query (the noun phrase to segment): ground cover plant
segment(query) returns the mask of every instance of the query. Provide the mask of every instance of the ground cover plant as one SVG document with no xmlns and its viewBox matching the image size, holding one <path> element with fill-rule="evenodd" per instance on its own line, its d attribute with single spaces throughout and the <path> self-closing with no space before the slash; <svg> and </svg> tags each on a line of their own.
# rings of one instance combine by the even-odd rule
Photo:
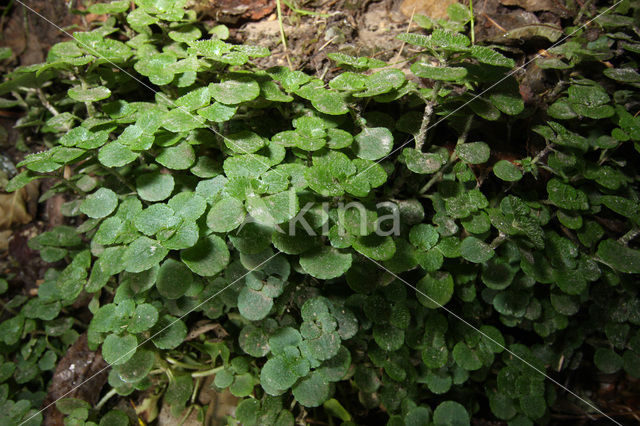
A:
<svg viewBox="0 0 640 426">
<path fill-rule="evenodd" d="M 511 426 L 553 423 L 557 399 L 569 400 L 579 412 L 625 420 L 584 393 L 572 393 L 574 372 L 589 370 L 640 379 L 640 252 L 634 239 L 640 231 L 637 171 L 640 135 L 637 59 L 640 41 L 634 26 L 640 12 L 638 1 L 599 5 L 604 14 L 583 27 L 589 16 L 564 29 L 566 37 L 533 60 L 554 89 L 523 99 L 514 69 L 526 61 L 503 49 L 473 43 L 467 35 L 473 19 L 469 7 L 451 5 L 448 21 L 415 17 L 423 30 L 399 36 L 418 52 L 410 61 L 410 75 L 383 61 L 335 52 L 328 55 L 341 70 L 328 81 L 283 67 L 260 69 L 252 61 L 270 54 L 265 48 L 227 43 L 223 26 L 205 27 L 183 1 L 135 0 L 92 5 L 88 11 L 108 17 L 50 49 L 45 63 L 16 69 L 0 84 L 3 108 L 25 108 L 19 127 L 37 134 L 49 149 L 27 156 L 5 190 L 14 192 L 35 179 L 52 178 L 56 182 L 40 201 L 63 192 L 68 198 L 62 209 L 69 222 L 34 237 L 29 243 L 50 265 L 34 298 L 22 295 L 0 278 L 0 293 L 7 293 L 0 331 L 0 414 L 6 422 L 38 424 L 44 419 L 40 410 L 53 402 L 69 424 L 130 424 L 132 412 L 113 408 L 118 396 L 136 401 L 137 414 L 147 423 L 155 420 L 162 403 L 183 419 L 195 410 L 204 422 L 207 409 L 195 398 L 203 385 L 228 391 L 240 400 L 228 423 L 292 425 L 297 422 L 465 425 L 475 418 L 504 420 Z M 44 402 L 47 383 L 60 358 L 82 334 L 110 367 L 102 399 L 93 405 L 76 397 Z M 86 305 L 91 313 L 86 331 L 73 313 Z"/>
</svg>

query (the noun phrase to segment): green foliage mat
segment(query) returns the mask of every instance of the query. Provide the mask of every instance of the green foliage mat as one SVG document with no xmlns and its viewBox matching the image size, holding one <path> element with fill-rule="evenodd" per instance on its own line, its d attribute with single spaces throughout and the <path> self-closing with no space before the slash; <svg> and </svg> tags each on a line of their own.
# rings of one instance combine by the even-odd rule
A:
<svg viewBox="0 0 640 426">
<path fill-rule="evenodd" d="M 508 50 L 475 45 L 463 33 L 472 16 L 459 3 L 450 8 L 452 21 L 417 20 L 430 34 L 410 33 L 398 37 L 420 52 L 410 63 L 411 76 L 378 60 L 333 53 L 328 55 L 343 71 L 328 82 L 285 68 L 258 69 L 251 60 L 271 54 L 264 48 L 226 43 L 221 27 L 205 28 L 182 1 L 134 0 L 92 5 L 88 12 L 108 15 L 103 23 L 51 48 L 45 63 L 15 69 L 0 85 L 1 106 L 25 108 L 18 126 L 31 130 L 48 149 L 27 156 L 6 189 L 11 192 L 38 178 L 51 177 L 57 182 L 39 200 L 63 193 L 67 201 L 61 209 L 71 225 L 49 229 L 28 242 L 51 266 L 33 299 L 18 295 L 3 303 L 9 315 L 0 325 L 0 417 L 37 425 L 49 375 L 83 327 L 74 318 L 79 300 L 89 300 L 88 342 L 111 365 L 105 399 L 95 407 L 74 398 L 56 402 L 69 424 L 128 424 L 128 416 L 104 403 L 114 394 L 137 400 L 153 422 L 156 405 L 168 405 L 176 416 L 206 412 L 195 397 L 208 376 L 215 375 L 212 386 L 241 398 L 231 423 L 294 425 L 294 417 L 355 424 L 366 412 L 387 417 L 390 425 L 466 425 L 473 416 L 506 420 L 511 426 L 548 422 L 558 394 L 573 398 L 540 374 L 547 371 L 564 384 L 572 370 L 596 368 L 604 373 L 640 377 L 640 252 L 634 239 L 639 233 L 638 153 L 640 146 L 638 35 L 627 30 L 640 12 L 637 3 L 625 1 L 585 29 L 565 28 L 572 37 L 550 49 L 527 68 L 540 67 L 551 90 L 524 104 Z M 201 328 L 203 319 L 222 330 L 217 339 Z M 590 412 L 596 403 L 575 400 Z M 0 278 L 0 293 L 9 291 L 7 281 Z"/>
</svg>

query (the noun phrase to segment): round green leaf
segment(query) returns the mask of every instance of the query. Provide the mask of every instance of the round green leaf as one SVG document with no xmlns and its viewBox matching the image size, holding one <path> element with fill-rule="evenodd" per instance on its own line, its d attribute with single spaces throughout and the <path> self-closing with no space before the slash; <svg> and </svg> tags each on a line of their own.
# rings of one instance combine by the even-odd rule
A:
<svg viewBox="0 0 640 426">
<path fill-rule="evenodd" d="M 145 378 L 151 370 L 155 361 L 155 355 L 152 351 L 144 349 L 139 349 L 128 361 L 120 365 L 116 368 L 118 375 L 123 382 L 128 383 L 135 383 Z"/>
<path fill-rule="evenodd" d="M 176 170 L 185 170 L 191 167 L 195 163 L 196 157 L 193 147 L 188 142 L 183 142 L 178 145 L 164 148 L 156 158 L 156 161 L 169 169 Z"/>
<path fill-rule="evenodd" d="M 409 235 L 409 239 L 412 244 L 418 248 L 425 250 L 429 250 L 437 244 L 439 237 L 439 235 L 434 226 L 427 224 L 418 224 L 411 228 Z"/>
<path fill-rule="evenodd" d="M 163 229 L 171 228 L 178 224 L 178 219 L 174 215 L 174 210 L 165 204 L 154 204 L 140 212 L 135 216 L 133 222 L 136 229 L 146 235 L 150 236 L 154 235 Z"/>
<path fill-rule="evenodd" d="M 608 239 L 603 241 L 598 245 L 597 254 L 601 261 L 612 267 L 614 269 L 624 273 L 635 274 L 640 274 L 640 251 L 629 248 L 611 239 Z"/>
<path fill-rule="evenodd" d="M 604 373 L 611 374 L 616 372 L 622 368 L 623 360 L 621 356 L 616 353 L 612 350 L 607 348 L 597 348 L 594 355 L 594 362 L 597 368 Z"/>
<path fill-rule="evenodd" d="M 214 276 L 225 268 L 229 262 L 230 254 L 226 244 L 219 236 L 211 235 L 200 240 L 196 245 L 181 252 L 181 260 L 195 273 L 201 276 Z"/>
<path fill-rule="evenodd" d="M 267 296 L 262 292 L 251 289 L 245 286 L 239 293 L 237 302 L 240 313 L 245 318 L 253 321 L 257 321 L 263 319 L 267 316 L 273 305 L 273 299 Z"/>
<path fill-rule="evenodd" d="M 521 170 L 514 164 L 509 161 L 505 160 L 499 160 L 493 167 L 493 171 L 496 176 L 501 179 L 505 181 L 512 182 L 517 181 L 521 179 L 523 175 Z"/>
<path fill-rule="evenodd" d="M 148 270 L 161 262 L 165 258 L 168 253 L 168 250 L 155 240 L 145 237 L 139 237 L 128 246 L 123 256 L 126 271 L 136 273 Z"/>
<path fill-rule="evenodd" d="M 490 156 L 490 148 L 486 143 L 482 142 L 475 142 L 471 143 L 466 143 L 456 146 L 456 152 L 458 156 L 468 163 L 473 164 L 480 164 L 484 163 L 488 161 Z"/>
<path fill-rule="evenodd" d="M 395 351 L 401 348 L 404 342 L 404 331 L 390 324 L 381 323 L 383 324 L 376 324 L 373 329 L 373 335 L 376 342 L 380 347 L 386 351 Z"/>
<path fill-rule="evenodd" d="M 121 167 L 134 161 L 139 156 L 121 143 L 113 141 L 103 146 L 98 153 L 98 159 L 100 163 L 107 167 Z"/>
<path fill-rule="evenodd" d="M 136 188 L 141 199 L 154 202 L 163 200 L 169 197 L 173 191 L 174 187 L 174 179 L 171 175 L 156 173 L 147 173 L 149 174 L 140 175 L 136 180 Z"/>
<path fill-rule="evenodd" d="M 390 260 L 394 255 L 396 251 L 396 246 L 392 236 L 380 236 L 376 234 L 371 234 L 371 235 L 360 237 L 353 242 L 353 248 L 360 253 L 372 259 L 379 261 L 383 261 Z"/>
<path fill-rule="evenodd" d="M 193 276 L 190 270 L 181 262 L 171 259 L 167 259 L 160 267 L 157 279 L 156 286 L 160 295 L 168 299 L 177 299 L 185 294 L 193 282 Z"/>
<path fill-rule="evenodd" d="M 493 249 L 489 245 L 475 237 L 469 236 L 462 241 L 460 245 L 460 251 L 463 258 L 474 263 L 484 263 L 493 257 L 495 253 Z"/>
<path fill-rule="evenodd" d="M 260 373 L 260 379 L 263 386 L 267 385 L 270 389 L 279 390 L 285 390 L 291 387 L 297 380 L 299 376 L 295 370 L 295 365 L 286 358 L 282 356 L 276 356 L 276 357 L 269 359 L 263 366 Z"/>
<path fill-rule="evenodd" d="M 341 115 L 346 114 L 349 110 L 347 105 L 342 95 L 338 93 L 326 90 L 317 90 L 312 93 L 312 97 L 310 99 L 313 106 L 319 111 L 325 114 L 334 115 Z"/>
<path fill-rule="evenodd" d="M 316 278 L 321 279 L 330 279 L 338 277 L 344 274 L 350 268 L 352 260 L 351 254 L 347 253 L 342 253 L 336 249 L 324 246 L 322 248 L 305 253 L 300 258 L 300 264 L 304 271 Z"/>
<path fill-rule="evenodd" d="M 300 404 L 306 407 L 315 407 L 319 406 L 329 398 L 330 388 L 329 384 L 323 376 L 315 372 L 303 379 L 293 387 L 293 395 Z"/>
<path fill-rule="evenodd" d="M 240 132 L 234 133 L 229 135 L 224 138 L 225 145 L 232 150 L 238 153 L 245 154 L 253 153 L 259 150 L 265 146 L 265 139 L 251 131 L 245 130 Z"/>
<path fill-rule="evenodd" d="M 118 204 L 118 199 L 116 194 L 112 190 L 103 187 L 86 197 L 80 205 L 80 211 L 92 218 L 100 218 L 105 217 L 112 213 L 116 208 Z"/>
<path fill-rule="evenodd" d="M 152 341 L 157 348 L 166 350 L 175 348 L 183 342 L 187 335 L 187 328 L 183 321 L 170 315 L 164 315 L 151 330 Z"/>
<path fill-rule="evenodd" d="M 355 153 L 360 158 L 373 161 L 381 159 L 390 153 L 393 148 L 393 136 L 387 127 L 375 127 L 373 128 L 364 128 L 355 138 Z"/>
<path fill-rule="evenodd" d="M 433 421 L 435 426 L 468 426 L 470 423 L 470 417 L 464 406 L 454 401 L 444 401 L 438 405 L 433 414 Z"/>
<path fill-rule="evenodd" d="M 131 318 L 131 320 L 126 330 L 134 334 L 147 330 L 155 325 L 158 319 L 158 311 L 156 307 L 148 303 L 144 303 L 137 306 Z"/>
<path fill-rule="evenodd" d="M 435 66 L 418 62 L 416 62 L 411 66 L 411 70 L 416 76 L 433 80 L 450 81 L 456 81 L 465 77 L 468 73 L 466 68 L 458 67 L 445 67 Z"/>
<path fill-rule="evenodd" d="M 211 95 L 215 100 L 223 104 L 231 105 L 240 104 L 240 103 L 250 101 L 258 97 L 260 93 L 260 88 L 257 82 L 248 76 L 238 76 L 220 83 L 212 83 L 209 87 Z"/>
<path fill-rule="evenodd" d="M 129 334 L 121 336 L 110 334 L 106 338 L 102 346 L 102 354 L 106 362 L 111 365 L 118 365 L 123 364 L 134 356 L 138 343 L 136 337 Z"/>
<path fill-rule="evenodd" d="M 465 342 L 459 342 L 454 346 L 452 354 L 454 359 L 458 365 L 466 370 L 471 371 L 480 369 L 483 365 L 482 362 L 475 351 L 469 348 Z"/>
<path fill-rule="evenodd" d="M 428 274 L 419 281 L 416 287 L 419 290 L 418 297 L 419 302 L 428 308 L 435 309 L 447 303 L 453 295 L 454 289 L 453 277 L 447 272 L 438 271 L 438 272 Z"/>
<path fill-rule="evenodd" d="M 262 328 L 257 327 L 252 324 L 249 324 L 240 331 L 238 338 L 238 342 L 242 350 L 253 357 L 258 358 L 265 356 L 270 350 L 268 337 Z"/>
<path fill-rule="evenodd" d="M 111 91 L 105 87 L 83 88 L 79 86 L 75 86 L 67 90 L 70 98 L 80 102 L 94 102 L 108 98 L 111 94 Z"/>
</svg>

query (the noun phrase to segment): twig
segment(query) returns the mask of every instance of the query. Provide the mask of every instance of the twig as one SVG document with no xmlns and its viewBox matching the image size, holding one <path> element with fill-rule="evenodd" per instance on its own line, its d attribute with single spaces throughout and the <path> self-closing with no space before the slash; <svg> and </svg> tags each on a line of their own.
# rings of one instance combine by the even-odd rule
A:
<svg viewBox="0 0 640 426">
<path fill-rule="evenodd" d="M 45 108 L 55 116 L 59 115 L 59 113 L 51 104 L 47 99 L 43 91 L 39 88 L 35 89 L 35 90 L 40 101 Z"/>
<path fill-rule="evenodd" d="M 395 62 L 399 59 L 406 44 L 407 43 L 403 41 L 396 55 L 391 62 Z M 416 6 L 414 6 L 410 18 L 405 34 L 408 34 L 412 25 L 415 13 Z"/>
</svg>

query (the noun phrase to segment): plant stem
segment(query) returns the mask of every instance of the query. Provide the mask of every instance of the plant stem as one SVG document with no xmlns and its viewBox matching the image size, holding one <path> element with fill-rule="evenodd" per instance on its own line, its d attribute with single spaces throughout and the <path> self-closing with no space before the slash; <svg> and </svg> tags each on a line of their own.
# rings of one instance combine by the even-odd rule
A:
<svg viewBox="0 0 640 426">
<path fill-rule="evenodd" d="M 442 85 L 442 82 L 436 82 L 433 87 L 433 91 L 431 99 L 427 100 L 425 106 L 423 117 L 419 131 L 415 141 L 415 149 L 421 152 L 425 142 L 429 125 L 434 108 L 437 104 L 437 97 Z"/>
<path fill-rule="evenodd" d="M 295 13 L 302 15 L 306 15 L 315 16 L 323 18 L 327 18 L 331 17 L 331 15 L 302 9 L 300 9 L 296 7 L 288 0 L 282 0 L 287 7 Z"/>
<path fill-rule="evenodd" d="M 470 21 L 470 29 L 471 43 L 475 45 L 475 30 L 474 28 L 475 24 L 474 15 L 473 0 L 469 0 L 469 6 L 471 18 Z"/>
<path fill-rule="evenodd" d="M 553 146 L 553 143 L 551 143 L 546 145 L 544 149 L 539 152 L 532 160 L 531 164 L 535 164 L 539 161 L 551 151 Z"/>
<path fill-rule="evenodd" d="M 276 0 L 277 14 L 279 25 L 280 32 L 281 36 L 281 42 L 282 42 L 286 60 L 287 60 L 288 66 L 291 71 L 293 68 L 289 56 L 287 42 L 283 24 L 282 13 L 282 8 L 280 0 Z"/>
<path fill-rule="evenodd" d="M 636 227 L 634 227 L 626 233 L 626 234 L 619 238 L 618 242 L 626 246 L 630 242 L 636 237 L 640 234 L 640 228 Z"/>
<path fill-rule="evenodd" d="M 195 372 L 190 375 L 194 378 L 203 377 L 209 376 L 215 374 L 225 368 L 223 367 L 225 366 L 220 366 L 212 369 Z"/>
<path fill-rule="evenodd" d="M 116 388 L 112 388 L 109 392 L 104 395 L 96 405 L 95 408 L 96 410 L 100 410 L 106 403 L 110 398 L 117 394 Z"/>
<path fill-rule="evenodd" d="M 55 116 L 59 115 L 59 113 L 51 104 L 47 99 L 43 91 L 39 88 L 35 89 L 37 95 L 40 101 L 45 108 Z"/>
<path fill-rule="evenodd" d="M 441 180 L 442 177 L 454 163 L 457 158 L 456 152 L 454 147 L 454 150 L 451 154 L 449 159 L 445 165 L 420 189 L 419 193 L 423 195 L 436 183 Z M 462 144 L 466 141 L 473 119 L 473 115 L 468 118 L 463 131 L 457 141 L 456 146 Z"/>
<path fill-rule="evenodd" d="M 199 370 L 200 368 L 199 366 L 182 362 L 170 357 L 166 357 L 165 360 L 169 363 L 176 366 L 181 367 L 186 369 Z"/>
<path fill-rule="evenodd" d="M 507 235 L 502 232 L 499 232 L 499 235 L 495 237 L 493 241 L 490 243 L 490 247 L 493 251 L 494 250 L 498 247 L 507 239 Z"/>
<path fill-rule="evenodd" d="M 109 167 L 103 165 L 103 169 L 110 174 L 120 181 L 123 184 L 130 190 L 135 193 L 137 192 L 136 188 L 128 181 L 118 172 Z"/>
</svg>

